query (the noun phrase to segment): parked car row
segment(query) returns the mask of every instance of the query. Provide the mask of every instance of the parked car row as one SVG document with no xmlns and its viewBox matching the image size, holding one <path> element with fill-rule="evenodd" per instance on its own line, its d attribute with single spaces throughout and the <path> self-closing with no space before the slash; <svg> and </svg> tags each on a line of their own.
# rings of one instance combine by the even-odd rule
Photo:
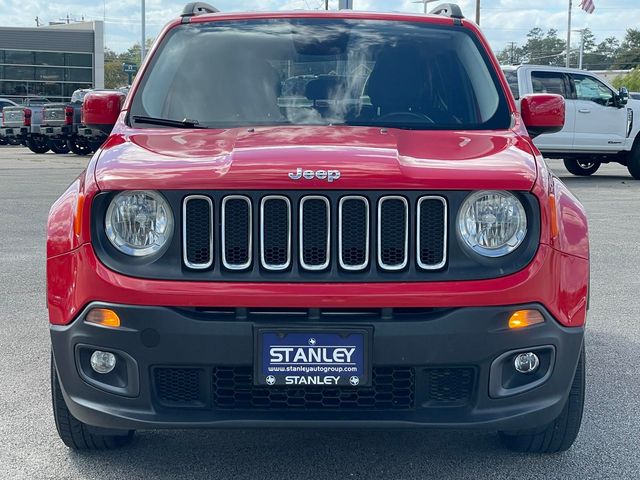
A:
<svg viewBox="0 0 640 480">
<path fill-rule="evenodd" d="M 42 97 L 31 97 L 26 99 L 22 105 L 7 99 L 0 99 L 2 114 L 0 129 L 0 145 L 24 145 L 33 152 L 39 154 L 45 153 L 50 150 L 57 154 L 64 154 L 72 152 L 78 155 L 88 155 L 96 151 L 106 139 L 108 133 L 96 128 L 92 128 L 83 122 L 83 109 L 84 99 L 91 89 L 81 89 L 73 93 L 70 103 L 52 102 Z M 119 89 L 120 92 L 126 95 L 126 89 Z"/>
</svg>

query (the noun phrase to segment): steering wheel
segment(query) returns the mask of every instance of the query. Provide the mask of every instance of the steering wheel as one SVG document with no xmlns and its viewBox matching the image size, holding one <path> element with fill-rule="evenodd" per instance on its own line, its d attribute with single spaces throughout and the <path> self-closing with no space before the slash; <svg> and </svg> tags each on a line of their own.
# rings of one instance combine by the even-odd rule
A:
<svg viewBox="0 0 640 480">
<path fill-rule="evenodd" d="M 406 120 L 406 121 L 417 120 L 425 121 L 425 120 L 429 123 L 435 123 L 431 118 L 426 115 L 421 113 L 409 112 L 392 112 L 386 114 L 379 118 L 379 120 L 388 120 L 393 119 L 397 121 L 401 121 Z"/>
</svg>

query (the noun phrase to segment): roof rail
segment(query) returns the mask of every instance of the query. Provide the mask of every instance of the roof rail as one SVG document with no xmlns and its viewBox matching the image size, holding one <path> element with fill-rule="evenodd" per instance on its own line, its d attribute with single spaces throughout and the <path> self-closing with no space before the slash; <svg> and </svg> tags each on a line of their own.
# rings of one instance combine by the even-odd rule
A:
<svg viewBox="0 0 640 480">
<path fill-rule="evenodd" d="M 445 3 L 437 6 L 428 13 L 434 15 L 441 15 L 449 17 L 456 19 L 464 19 L 461 9 L 457 4 L 449 3 Z"/>
<path fill-rule="evenodd" d="M 187 4 L 184 8 L 181 15 L 182 19 L 188 18 L 194 16 L 212 13 L 217 13 L 220 11 L 218 9 L 206 3 L 202 2 L 193 2 Z"/>
</svg>

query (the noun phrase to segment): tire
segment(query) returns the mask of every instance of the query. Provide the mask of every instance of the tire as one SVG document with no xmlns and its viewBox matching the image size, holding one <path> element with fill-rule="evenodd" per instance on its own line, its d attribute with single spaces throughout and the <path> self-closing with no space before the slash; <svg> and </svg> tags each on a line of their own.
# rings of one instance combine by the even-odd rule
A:
<svg viewBox="0 0 640 480">
<path fill-rule="evenodd" d="M 56 154 L 65 154 L 69 153 L 70 149 L 66 141 L 67 140 L 63 140 L 55 139 L 49 141 L 49 146 L 52 151 Z"/>
<path fill-rule="evenodd" d="M 49 144 L 46 138 L 42 136 L 33 136 L 26 140 L 26 146 L 34 153 L 39 154 L 43 154 L 50 150 Z"/>
<path fill-rule="evenodd" d="M 601 163 L 596 161 L 591 160 L 587 160 L 565 159 L 564 162 L 565 167 L 568 171 L 574 175 L 581 176 L 589 176 L 594 174 L 600 167 Z"/>
<path fill-rule="evenodd" d="M 627 167 L 629 172 L 634 179 L 640 180 L 640 142 L 636 139 L 636 143 L 633 148 L 628 159 Z"/>
<path fill-rule="evenodd" d="M 556 453 L 568 450 L 573 444 L 579 432 L 583 413 L 585 394 L 585 355 L 583 347 L 573 380 L 569 396 L 559 417 L 546 427 L 534 430 L 514 432 L 499 432 L 500 439 L 505 446 L 514 451 L 530 453 Z"/>
<path fill-rule="evenodd" d="M 7 145 L 8 143 L 8 142 L 4 137 L 0 137 L 0 146 L 3 145 Z"/>
<path fill-rule="evenodd" d="M 122 435 L 104 434 L 99 434 L 99 429 L 90 427 L 72 416 L 66 405 L 58 379 L 57 374 L 52 354 L 51 359 L 51 379 L 52 401 L 54 417 L 57 431 L 61 439 L 66 446 L 74 450 L 83 450 L 87 451 L 96 450 L 108 450 L 118 448 L 126 445 L 130 443 L 134 434 L 134 430 L 123 431 Z"/>
<path fill-rule="evenodd" d="M 80 141 L 76 138 L 68 140 L 68 145 L 70 149 L 74 154 L 82 156 L 88 155 L 94 152 L 93 148 L 88 142 L 84 141 Z"/>
</svg>

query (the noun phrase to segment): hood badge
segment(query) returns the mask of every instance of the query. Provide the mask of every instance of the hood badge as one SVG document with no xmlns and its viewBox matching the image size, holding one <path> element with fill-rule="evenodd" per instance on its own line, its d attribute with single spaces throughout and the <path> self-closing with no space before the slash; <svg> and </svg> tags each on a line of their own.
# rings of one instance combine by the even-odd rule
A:
<svg viewBox="0 0 640 480">
<path fill-rule="evenodd" d="M 315 179 L 328 181 L 330 183 L 339 179 L 342 173 L 338 170 L 303 170 L 302 168 L 298 167 L 295 172 L 289 172 L 288 175 L 290 179 L 294 180 L 298 180 L 302 179 L 311 180 Z"/>
</svg>

